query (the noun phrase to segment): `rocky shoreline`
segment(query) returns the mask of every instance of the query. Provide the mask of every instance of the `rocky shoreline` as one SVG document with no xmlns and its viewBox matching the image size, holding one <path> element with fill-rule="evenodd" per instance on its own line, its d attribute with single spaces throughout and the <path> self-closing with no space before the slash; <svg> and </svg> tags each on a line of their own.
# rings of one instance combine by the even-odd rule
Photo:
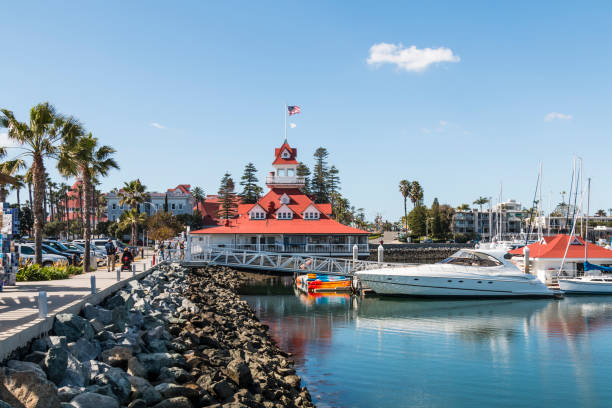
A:
<svg viewBox="0 0 612 408">
<path fill-rule="evenodd" d="M 7 361 L 0 369 L 0 408 L 112 408 L 127 407 L 131 408 L 264 407 L 313 407 L 310 395 L 295 372 L 290 356 L 278 348 L 248 305 L 237 293 L 242 278 L 238 272 L 229 268 L 208 267 L 190 272 L 176 265 L 163 265 L 141 280 L 130 282 L 126 287 L 104 301 L 101 306 L 86 305 L 80 316 L 69 314 L 57 314 L 51 335 L 34 341 L 24 349 L 20 358 Z"/>
</svg>

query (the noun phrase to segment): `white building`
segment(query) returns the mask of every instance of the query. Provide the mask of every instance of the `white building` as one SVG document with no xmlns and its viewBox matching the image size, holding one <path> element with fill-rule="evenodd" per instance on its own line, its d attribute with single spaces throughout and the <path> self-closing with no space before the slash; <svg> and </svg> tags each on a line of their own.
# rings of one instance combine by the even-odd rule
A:
<svg viewBox="0 0 612 408">
<path fill-rule="evenodd" d="M 187 214 L 193 214 L 194 204 L 194 200 L 188 184 L 181 184 L 174 188 L 169 189 L 164 193 L 154 192 L 148 193 L 150 200 L 140 205 L 140 211 L 149 215 L 155 214 L 158 211 L 163 211 L 165 202 L 167 196 L 168 206 L 168 211 L 174 215 Z M 129 209 L 129 206 L 119 204 L 119 190 L 114 190 L 106 194 L 107 204 L 107 216 L 109 221 L 116 221 L 124 211 Z"/>
</svg>

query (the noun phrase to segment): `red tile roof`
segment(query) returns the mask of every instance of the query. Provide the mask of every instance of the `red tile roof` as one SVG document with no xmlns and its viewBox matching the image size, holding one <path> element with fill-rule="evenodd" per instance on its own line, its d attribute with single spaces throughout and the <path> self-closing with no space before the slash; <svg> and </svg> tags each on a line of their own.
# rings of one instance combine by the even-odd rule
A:
<svg viewBox="0 0 612 408">
<path fill-rule="evenodd" d="M 279 164 L 299 164 L 296 159 L 297 155 L 297 149 L 292 147 L 286 142 L 279 148 L 275 148 L 275 159 L 272 164 L 274 165 Z M 282 158 L 281 153 L 286 149 L 290 153 L 290 157 L 287 159 Z"/>
<path fill-rule="evenodd" d="M 204 218 L 205 225 L 209 227 L 192 233 L 215 234 L 250 234 L 254 233 L 269 234 L 368 234 L 368 232 L 347 226 L 331 219 L 331 204 L 314 204 L 311 199 L 298 189 L 273 188 L 255 204 L 238 204 L 237 218 L 230 220 L 229 225 L 225 225 L 225 221 L 217 219 L 217 212 L 220 204 L 217 196 L 208 196 L 203 205 L 199 202 L 198 207 Z M 286 193 L 290 200 L 288 206 L 294 213 L 292 220 L 279 220 L 274 217 L 274 212 L 280 208 L 280 198 Z M 253 220 L 249 218 L 248 212 L 258 203 L 266 212 L 266 220 Z M 304 220 L 302 212 L 312 205 L 320 211 L 320 220 Z"/>
<path fill-rule="evenodd" d="M 262 220 L 252 220 L 241 218 L 231 220 L 228 226 L 223 225 L 201 229 L 191 232 L 195 234 L 349 234 L 353 235 L 364 234 L 368 234 L 368 232 L 347 226 L 339 223 L 332 219 L 308 220 L 299 219 L 287 220 L 268 219 Z"/>
<path fill-rule="evenodd" d="M 530 252 L 530 258 L 544 258 L 561 259 L 564 257 L 567 246 L 569 235 L 561 234 L 554 236 L 545 236 L 543 242 L 539 242 L 528 245 Z M 566 259 L 584 259 L 585 253 L 584 240 L 579 237 L 573 237 L 571 242 L 577 242 L 574 244 L 570 244 L 567 254 Z M 606 249 L 600 246 L 591 243 L 587 243 L 588 247 L 588 259 L 612 259 L 612 250 Z M 518 248 L 508 252 L 515 255 L 523 255 L 523 248 Z"/>
</svg>

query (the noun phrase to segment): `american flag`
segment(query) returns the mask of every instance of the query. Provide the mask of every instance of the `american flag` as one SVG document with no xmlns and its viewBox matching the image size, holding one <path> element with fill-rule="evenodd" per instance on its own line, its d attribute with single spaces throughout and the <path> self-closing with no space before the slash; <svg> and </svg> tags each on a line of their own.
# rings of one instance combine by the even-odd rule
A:
<svg viewBox="0 0 612 408">
<path fill-rule="evenodd" d="M 300 113 L 301 111 L 299 106 L 288 106 L 288 112 L 290 116 L 296 114 Z"/>
</svg>

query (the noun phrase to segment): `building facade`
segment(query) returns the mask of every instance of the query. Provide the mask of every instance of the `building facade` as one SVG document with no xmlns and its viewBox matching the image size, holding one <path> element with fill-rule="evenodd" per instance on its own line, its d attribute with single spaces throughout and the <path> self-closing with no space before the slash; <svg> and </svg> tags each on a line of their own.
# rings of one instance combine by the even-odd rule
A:
<svg viewBox="0 0 612 408">
<path fill-rule="evenodd" d="M 369 255 L 368 232 L 344 225 L 332 219 L 332 209 L 329 203 L 316 203 L 302 191 L 305 183 L 304 177 L 297 177 L 297 150 L 285 142 L 280 148 L 275 149 L 275 158 L 272 164 L 274 170 L 266 177 L 266 185 L 270 190 L 254 204 L 238 203 L 237 216 L 227 221 L 217 218 L 219 203 L 217 197 L 209 196 L 198 207 L 203 216 L 206 227 L 192 232 L 192 243 L 197 248 L 218 247 L 248 250 L 348 256 L 352 254 L 352 248 L 356 243 L 360 256 Z"/>
<path fill-rule="evenodd" d="M 140 204 L 139 208 L 141 212 L 151 215 L 164 210 L 164 206 L 167 196 L 168 204 L 168 211 L 174 215 L 187 214 L 193 214 L 194 204 L 194 200 L 188 184 L 181 184 L 176 187 L 169 189 L 164 193 L 154 192 L 148 193 L 150 201 Z M 130 208 L 128 205 L 120 205 L 119 190 L 114 190 L 106 194 L 107 206 L 107 216 L 109 221 L 114 221 L 118 220 L 122 213 Z"/>
<path fill-rule="evenodd" d="M 510 200 L 497 204 L 491 208 L 482 210 L 475 208 L 468 210 L 456 210 L 453 225 L 453 232 L 470 235 L 489 242 L 493 237 L 498 237 L 509 238 L 521 234 L 525 229 L 525 222 L 529 216 L 529 212 L 522 207 L 521 203 L 514 200 Z"/>
</svg>

